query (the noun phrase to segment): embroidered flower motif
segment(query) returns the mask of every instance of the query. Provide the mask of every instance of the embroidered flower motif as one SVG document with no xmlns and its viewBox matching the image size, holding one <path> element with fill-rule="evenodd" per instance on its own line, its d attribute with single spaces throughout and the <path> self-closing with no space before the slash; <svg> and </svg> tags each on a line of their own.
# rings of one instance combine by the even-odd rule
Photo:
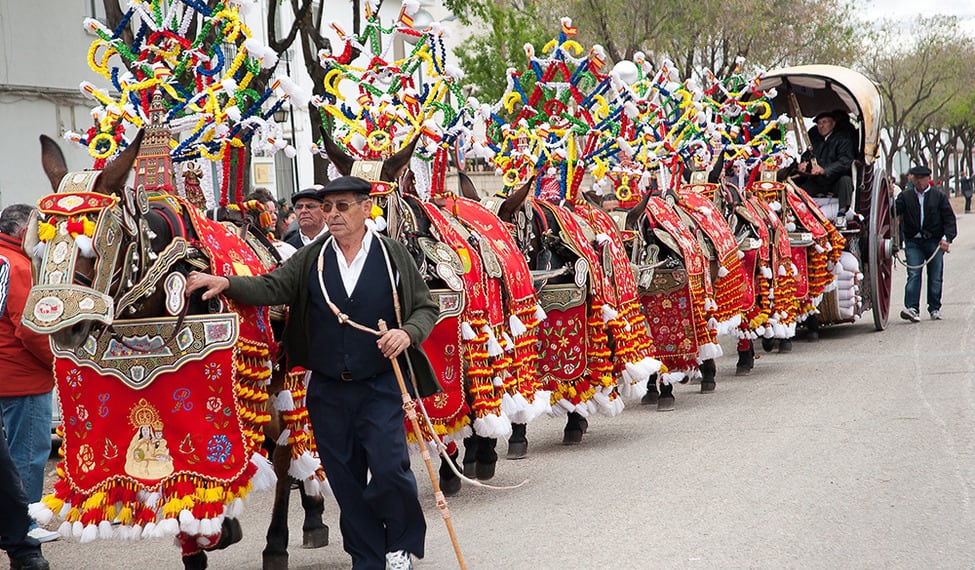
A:
<svg viewBox="0 0 975 570">
<path fill-rule="evenodd" d="M 222 370 L 219 364 L 212 362 L 207 364 L 205 368 L 204 373 L 208 381 L 215 381 L 219 380 L 222 375 Z"/>
<path fill-rule="evenodd" d="M 80 422 L 84 422 L 88 419 L 89 415 L 88 411 L 84 405 L 78 405 L 76 409 L 76 416 Z"/>
<path fill-rule="evenodd" d="M 80 386 L 82 382 L 82 377 L 80 369 L 72 368 L 67 374 L 65 378 L 66 383 L 72 388 L 76 388 Z"/>
<path fill-rule="evenodd" d="M 207 460 L 216 463 L 224 463 L 230 455 L 232 447 L 232 443 L 226 435 L 219 434 L 211 437 L 207 445 Z"/>
<path fill-rule="evenodd" d="M 212 412 L 216 412 L 220 411 L 222 404 L 222 400 L 216 396 L 211 396 L 207 401 L 207 409 Z"/>
</svg>

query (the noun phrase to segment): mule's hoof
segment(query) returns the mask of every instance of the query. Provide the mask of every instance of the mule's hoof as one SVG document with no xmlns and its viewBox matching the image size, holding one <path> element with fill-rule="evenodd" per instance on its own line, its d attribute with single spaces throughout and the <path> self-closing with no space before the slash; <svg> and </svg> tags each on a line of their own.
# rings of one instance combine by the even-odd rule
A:
<svg viewBox="0 0 975 570">
<path fill-rule="evenodd" d="M 581 430 L 583 435 L 587 433 L 589 424 L 587 419 L 585 418 L 580 418 L 578 422 L 578 426 Z"/>
<path fill-rule="evenodd" d="M 207 560 L 207 556 L 205 552 L 201 551 L 192 555 L 182 557 L 182 559 L 184 570 L 204 570 L 208 567 Z"/>
<path fill-rule="evenodd" d="M 262 570 L 288 570 L 288 553 L 262 553 Z"/>
<path fill-rule="evenodd" d="M 327 546 L 329 542 L 329 529 L 327 525 L 323 525 L 322 527 L 303 530 L 303 535 L 302 548 L 311 549 Z"/>
<path fill-rule="evenodd" d="M 573 445 L 581 443 L 583 436 L 583 431 L 580 429 L 565 429 L 563 439 L 563 444 L 568 445 Z"/>
<path fill-rule="evenodd" d="M 770 338 L 763 338 L 761 342 L 763 350 L 766 352 L 771 352 L 775 347 L 775 340 Z"/>
<path fill-rule="evenodd" d="M 489 480 L 494 477 L 496 469 L 496 462 L 486 463 L 477 462 L 475 469 L 475 475 L 478 480 Z"/>
<path fill-rule="evenodd" d="M 463 473 L 465 477 L 472 478 L 476 478 L 476 470 L 477 462 L 463 462 Z"/>
<path fill-rule="evenodd" d="M 752 368 L 744 366 L 737 366 L 735 374 L 737 376 L 747 376 L 751 374 Z"/>
<path fill-rule="evenodd" d="M 779 344 L 779 353 L 789 353 L 793 350 L 793 345 L 791 340 L 782 340 Z"/>
<path fill-rule="evenodd" d="M 657 402 L 657 411 L 662 412 L 673 411 L 675 408 L 675 398 L 672 396 L 668 397 L 660 397 Z"/>
<path fill-rule="evenodd" d="M 716 382 L 712 381 L 702 381 L 701 384 L 701 390 L 700 388 L 701 393 L 711 393 L 715 391 L 716 387 Z"/>
<path fill-rule="evenodd" d="M 240 523 L 236 518 L 224 518 L 221 529 L 221 534 L 219 539 L 215 546 L 211 550 L 222 550 L 240 541 L 243 535 Z"/>
<path fill-rule="evenodd" d="M 444 495 L 449 497 L 454 496 L 460 492 L 462 485 L 462 480 L 451 473 L 451 477 L 442 477 L 440 483 L 440 488 Z"/>
<path fill-rule="evenodd" d="M 648 391 L 641 399 L 641 405 L 650 405 L 658 403 L 659 396 L 658 391 L 654 390 L 652 391 Z"/>
<path fill-rule="evenodd" d="M 507 459 L 512 460 L 522 459 L 527 456 L 528 446 L 527 440 L 522 442 L 509 442 L 508 444 Z"/>
</svg>

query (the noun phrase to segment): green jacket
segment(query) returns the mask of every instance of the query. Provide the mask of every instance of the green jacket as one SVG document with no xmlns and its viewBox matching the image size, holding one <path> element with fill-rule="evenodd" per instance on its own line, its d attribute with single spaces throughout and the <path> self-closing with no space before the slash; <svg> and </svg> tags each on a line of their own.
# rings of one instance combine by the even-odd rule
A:
<svg viewBox="0 0 975 570">
<path fill-rule="evenodd" d="M 241 303 L 258 306 L 289 305 L 289 319 L 282 334 L 289 360 L 289 366 L 308 367 L 309 341 L 309 327 L 314 324 L 308 321 L 309 305 L 308 277 L 316 267 L 318 256 L 327 238 L 328 234 L 300 249 L 280 267 L 266 274 L 255 277 L 240 276 L 228 277 L 231 286 L 223 294 Z M 414 375 L 419 396 L 425 397 L 442 390 L 429 360 L 419 345 L 428 337 L 439 315 L 439 306 L 433 299 L 412 258 L 403 245 L 385 236 L 378 236 L 388 252 L 392 263 L 399 273 L 398 293 L 400 298 L 402 329 L 409 333 L 413 343 L 405 352 Z M 396 328 L 398 323 L 389 323 L 390 328 Z M 361 323 L 374 328 L 374 323 Z"/>
</svg>

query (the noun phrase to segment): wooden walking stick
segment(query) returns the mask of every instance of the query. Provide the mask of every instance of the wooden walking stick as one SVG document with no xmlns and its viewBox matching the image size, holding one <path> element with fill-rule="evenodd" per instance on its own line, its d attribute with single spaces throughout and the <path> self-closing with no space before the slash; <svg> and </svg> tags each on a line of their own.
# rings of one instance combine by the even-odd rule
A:
<svg viewBox="0 0 975 570">
<path fill-rule="evenodd" d="M 460 570 L 466 570 L 466 566 L 457 537 L 454 530 L 446 498 L 441 490 L 436 472 L 435 472 L 427 446 L 423 443 L 424 439 L 418 420 L 414 402 L 408 391 L 403 375 L 396 357 L 391 359 L 393 368 L 401 393 L 404 411 L 409 420 L 419 445 L 422 457 L 433 486 L 437 507 L 444 521 L 453 546 Z M 388 330 L 385 320 L 379 320 L 379 332 L 384 335 Z"/>
</svg>

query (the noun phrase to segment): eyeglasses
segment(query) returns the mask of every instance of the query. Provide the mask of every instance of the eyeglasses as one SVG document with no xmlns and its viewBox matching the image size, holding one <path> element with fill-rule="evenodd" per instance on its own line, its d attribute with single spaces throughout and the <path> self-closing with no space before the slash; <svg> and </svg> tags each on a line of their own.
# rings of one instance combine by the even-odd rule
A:
<svg viewBox="0 0 975 570">
<path fill-rule="evenodd" d="M 358 204 L 364 201 L 364 199 L 360 199 L 353 202 L 341 201 L 333 203 L 327 201 L 322 203 L 320 207 L 326 213 L 332 212 L 333 206 L 339 212 L 345 212 L 349 210 L 354 204 Z"/>
</svg>

